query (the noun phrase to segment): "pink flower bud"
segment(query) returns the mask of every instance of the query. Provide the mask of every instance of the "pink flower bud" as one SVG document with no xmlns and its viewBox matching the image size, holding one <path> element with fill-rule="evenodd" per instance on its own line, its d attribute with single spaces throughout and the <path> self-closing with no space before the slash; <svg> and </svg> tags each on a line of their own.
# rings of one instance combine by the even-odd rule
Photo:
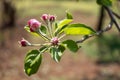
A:
<svg viewBox="0 0 120 80">
<path fill-rule="evenodd" d="M 19 41 L 19 44 L 23 47 L 25 47 L 31 45 L 28 41 L 23 38 L 21 39 L 23 40 Z"/>
<path fill-rule="evenodd" d="M 58 45 L 59 41 L 57 37 L 55 37 L 51 39 L 52 46 L 53 45 Z"/>
<path fill-rule="evenodd" d="M 41 18 L 43 21 L 49 20 L 48 19 L 48 15 L 47 14 L 43 14 Z"/>
<path fill-rule="evenodd" d="M 27 23 L 29 27 L 30 27 L 33 19 L 30 19 Z"/>
<path fill-rule="evenodd" d="M 28 26 L 30 27 L 30 31 L 33 32 L 37 31 L 41 25 L 41 23 L 35 19 L 30 19 L 28 22 Z"/>
<path fill-rule="evenodd" d="M 55 21 L 55 16 L 53 15 L 49 15 L 49 21 L 51 22 Z"/>
</svg>

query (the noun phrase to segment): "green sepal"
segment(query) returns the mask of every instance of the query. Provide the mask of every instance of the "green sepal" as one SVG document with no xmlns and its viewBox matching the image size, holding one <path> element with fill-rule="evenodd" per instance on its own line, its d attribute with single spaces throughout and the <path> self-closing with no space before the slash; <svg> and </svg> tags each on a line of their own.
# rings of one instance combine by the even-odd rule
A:
<svg viewBox="0 0 120 80">
<path fill-rule="evenodd" d="M 31 32 L 30 29 L 30 28 L 27 24 L 24 28 L 26 31 L 35 36 L 39 36 L 39 34 L 35 32 Z"/>
</svg>

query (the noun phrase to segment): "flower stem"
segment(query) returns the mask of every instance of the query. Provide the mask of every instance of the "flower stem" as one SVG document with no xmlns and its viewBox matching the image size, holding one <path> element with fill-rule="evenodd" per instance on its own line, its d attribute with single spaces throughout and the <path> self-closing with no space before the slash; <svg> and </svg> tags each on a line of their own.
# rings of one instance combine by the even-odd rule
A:
<svg viewBox="0 0 120 80">
<path fill-rule="evenodd" d="M 40 31 L 40 28 L 38 32 L 40 36 L 44 39 L 49 41 L 50 39 L 44 34 Z"/>
<path fill-rule="evenodd" d="M 32 44 L 29 46 L 43 46 L 43 44 Z"/>
<path fill-rule="evenodd" d="M 44 44 L 32 44 L 28 46 L 47 46 L 51 44 L 52 43 L 46 43 Z"/>
<path fill-rule="evenodd" d="M 65 37 L 67 35 L 65 34 L 64 34 L 58 38 L 59 40 Z"/>
<path fill-rule="evenodd" d="M 52 28 L 50 21 L 48 21 L 48 28 L 50 35 L 51 39 L 53 37 L 52 33 L 52 29 L 51 26 Z"/>
</svg>

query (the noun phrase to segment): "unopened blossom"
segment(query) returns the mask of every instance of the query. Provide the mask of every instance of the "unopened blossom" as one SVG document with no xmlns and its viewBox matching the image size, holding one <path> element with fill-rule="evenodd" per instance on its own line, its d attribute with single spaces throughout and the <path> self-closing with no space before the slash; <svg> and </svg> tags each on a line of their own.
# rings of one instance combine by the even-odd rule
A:
<svg viewBox="0 0 120 80">
<path fill-rule="evenodd" d="M 43 21 L 47 21 L 49 16 L 47 14 L 43 14 L 41 17 L 41 18 Z"/>
<path fill-rule="evenodd" d="M 19 44 L 23 47 L 30 46 L 32 44 L 30 43 L 26 40 L 25 40 L 23 37 L 21 41 L 19 41 Z"/>
<path fill-rule="evenodd" d="M 53 15 L 49 15 L 49 20 L 50 22 L 54 22 L 55 20 L 55 16 Z"/>
<path fill-rule="evenodd" d="M 60 40 L 56 37 L 52 38 L 51 41 L 52 45 L 58 45 L 59 41 Z"/>
<path fill-rule="evenodd" d="M 30 19 L 28 22 L 28 26 L 30 27 L 30 31 L 33 32 L 37 31 L 41 25 L 41 24 L 38 20 L 34 19 Z"/>
</svg>

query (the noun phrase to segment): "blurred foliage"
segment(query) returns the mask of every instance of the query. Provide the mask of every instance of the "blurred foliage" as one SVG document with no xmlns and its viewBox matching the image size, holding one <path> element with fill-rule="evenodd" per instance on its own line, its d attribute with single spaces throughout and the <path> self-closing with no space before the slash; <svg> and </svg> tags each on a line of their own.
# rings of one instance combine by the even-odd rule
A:
<svg viewBox="0 0 120 80">
<path fill-rule="evenodd" d="M 120 63 L 120 40 L 119 35 L 113 34 L 108 35 L 110 36 L 106 35 L 103 35 L 98 38 L 98 36 L 96 39 L 89 42 L 88 42 L 87 46 L 91 45 L 90 46 L 89 48 L 85 48 L 85 51 L 88 55 L 97 59 L 98 63 L 108 63 L 115 62 Z"/>
<path fill-rule="evenodd" d="M 115 0 L 111 1 L 113 2 L 112 10 L 118 14 L 120 14 L 120 1 Z M 119 19 L 119 21 L 120 21 L 120 20 Z"/>
<path fill-rule="evenodd" d="M 112 6 L 112 1 L 110 0 L 97 0 L 97 2 L 96 0 L 97 4 L 105 6 Z"/>
<path fill-rule="evenodd" d="M 95 1 L 90 1 L 92 2 L 88 1 L 88 2 L 83 0 L 79 0 L 79 2 L 78 2 L 75 0 L 63 0 L 65 1 L 59 0 L 50 0 L 45 1 L 41 0 L 13 0 L 13 3 L 14 1 L 16 7 L 18 11 L 18 14 L 20 18 L 25 18 L 27 16 L 35 16 L 40 15 L 44 13 L 51 14 L 56 14 L 56 15 L 61 17 L 61 16 L 63 17 L 65 11 L 68 10 L 71 12 L 77 11 L 81 11 L 82 13 L 86 14 L 90 13 L 89 14 L 97 15 L 96 14 L 98 10 L 98 8 L 97 10 L 98 6 Z M 93 5 L 94 6 L 89 6 L 89 5 Z M 58 2 L 58 1 L 59 1 L 59 5 Z M 91 11 L 92 10 L 94 11 Z"/>
</svg>

